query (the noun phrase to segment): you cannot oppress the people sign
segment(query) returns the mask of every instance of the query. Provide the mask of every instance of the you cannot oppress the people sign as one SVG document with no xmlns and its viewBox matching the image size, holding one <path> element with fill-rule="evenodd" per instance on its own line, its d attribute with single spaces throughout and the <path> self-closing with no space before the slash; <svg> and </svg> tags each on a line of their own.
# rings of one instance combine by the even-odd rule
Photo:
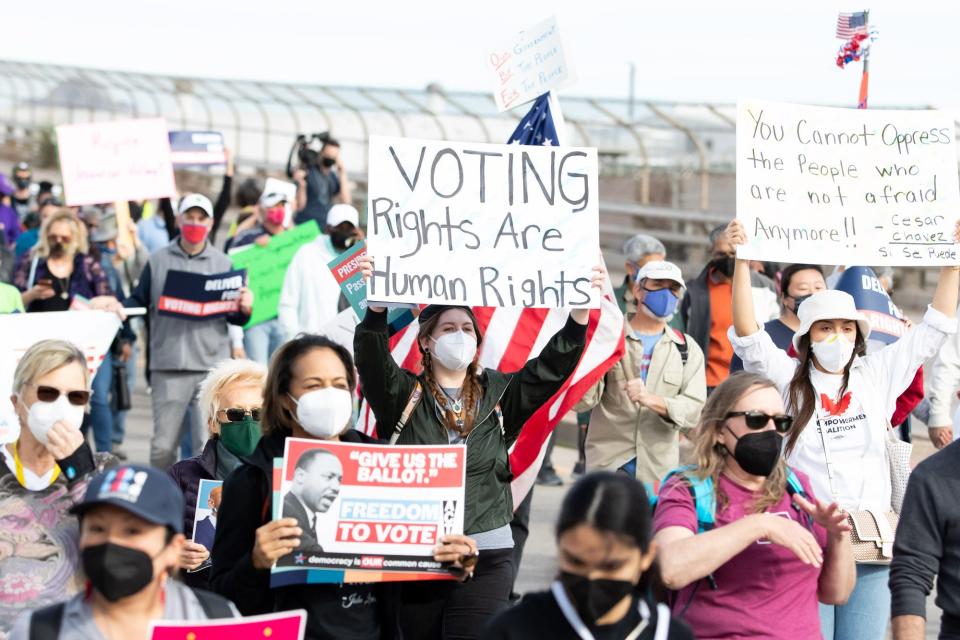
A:
<svg viewBox="0 0 960 640">
<path fill-rule="evenodd" d="M 829 108 L 744 100 L 738 106 L 737 131 L 737 215 L 744 223 L 749 241 L 737 251 L 740 258 L 826 264 L 859 264 L 912 266 L 958 264 L 958 247 L 953 241 L 953 230 L 960 213 L 957 156 L 953 118 L 943 112 Z"/>
<path fill-rule="evenodd" d="M 480 144 L 371 136 L 370 145 L 367 234 L 368 253 L 373 257 L 375 270 L 368 287 L 368 300 L 381 302 L 461 304 L 473 306 L 561 308 L 596 307 L 600 302 L 590 284 L 592 268 L 599 262 L 597 150 L 588 148 Z"/>
</svg>

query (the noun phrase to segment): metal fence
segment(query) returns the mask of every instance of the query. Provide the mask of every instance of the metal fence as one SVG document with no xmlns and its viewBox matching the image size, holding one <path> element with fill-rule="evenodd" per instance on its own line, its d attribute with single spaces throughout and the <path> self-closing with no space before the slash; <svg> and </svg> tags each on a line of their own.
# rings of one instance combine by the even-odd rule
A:
<svg viewBox="0 0 960 640">
<path fill-rule="evenodd" d="M 232 150 L 241 172 L 276 172 L 284 166 L 296 134 L 328 131 L 341 142 L 348 175 L 365 191 L 368 137 L 372 134 L 490 142 L 507 141 L 524 109 L 498 113 L 491 93 L 448 91 L 434 84 L 422 89 L 349 87 L 165 76 L 0 60 L 0 126 L 5 127 L 5 141 L 16 144 L 50 140 L 49 130 L 56 124 L 163 116 L 172 129 L 219 130 Z M 560 100 L 569 138 L 564 144 L 597 147 L 600 156 L 602 229 L 601 242 L 615 263 L 624 238 L 643 229 L 661 234 L 680 263 L 699 256 L 707 227 L 730 218 L 734 210 L 735 105 L 565 96 Z"/>
</svg>

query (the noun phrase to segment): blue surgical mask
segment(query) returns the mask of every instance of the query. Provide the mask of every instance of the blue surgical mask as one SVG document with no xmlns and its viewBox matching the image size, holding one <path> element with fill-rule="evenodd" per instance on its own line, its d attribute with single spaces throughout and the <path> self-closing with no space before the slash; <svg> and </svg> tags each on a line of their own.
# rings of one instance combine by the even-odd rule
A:
<svg viewBox="0 0 960 640">
<path fill-rule="evenodd" d="M 657 290 L 649 290 L 644 288 L 644 297 L 643 304 L 655 317 L 663 319 L 669 318 L 675 313 L 678 303 L 678 297 L 668 288 Z"/>
</svg>

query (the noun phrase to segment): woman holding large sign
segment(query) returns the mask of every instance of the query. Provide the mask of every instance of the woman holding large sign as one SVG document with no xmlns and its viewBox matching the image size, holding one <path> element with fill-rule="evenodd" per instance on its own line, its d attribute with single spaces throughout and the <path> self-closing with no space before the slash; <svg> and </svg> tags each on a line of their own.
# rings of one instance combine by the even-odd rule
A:
<svg viewBox="0 0 960 640">
<path fill-rule="evenodd" d="M 809 476 L 816 495 L 839 503 L 853 523 L 854 541 L 868 537 L 868 529 L 879 530 L 882 541 L 891 543 L 898 505 L 892 499 L 891 460 L 887 452 L 890 421 L 898 397 L 910 384 L 919 366 L 938 351 L 949 335 L 955 332 L 960 266 L 942 267 L 935 295 L 922 321 L 898 341 L 867 356 L 865 344 L 871 325 L 856 309 L 851 295 L 832 289 L 815 293 L 798 308 L 800 324 L 792 341 L 799 359 L 790 358 L 756 323 L 750 294 L 748 261 L 737 259 L 733 281 L 734 326 L 728 334 L 737 354 L 742 358 L 745 370 L 764 374 L 777 384 L 789 412 L 796 417 L 784 444 L 788 463 Z M 884 545 L 876 558 L 858 554 L 857 585 L 846 605 L 821 606 L 821 620 L 824 636 L 829 639 L 882 638 L 890 612 L 890 595 L 887 585 L 892 544 Z M 736 219 L 727 228 L 727 238 L 733 246 L 746 244 L 745 229 Z M 960 242 L 960 223 L 954 237 Z"/>
<path fill-rule="evenodd" d="M 473 581 L 463 584 L 403 584 L 402 591 L 401 624 L 405 638 L 475 638 L 488 618 L 506 605 L 514 578 L 513 541 L 509 525 L 513 515 L 508 448 L 516 441 L 525 422 L 552 397 L 577 366 L 584 347 L 589 309 L 572 310 L 567 324 L 544 347 L 540 355 L 513 375 L 479 367 L 478 358 L 482 336 L 471 308 L 463 306 L 430 305 L 420 312 L 417 341 L 423 358 L 423 373 L 417 376 L 396 364 L 389 349 L 385 308 L 372 305 L 355 332 L 354 349 L 362 389 L 376 417 L 379 436 L 400 445 L 467 444 L 465 533 L 477 541 L 480 557 Z M 599 267 L 593 274 L 592 285 L 600 290 L 607 274 Z M 363 259 L 360 266 L 365 279 L 373 275 L 373 260 Z"/>
</svg>

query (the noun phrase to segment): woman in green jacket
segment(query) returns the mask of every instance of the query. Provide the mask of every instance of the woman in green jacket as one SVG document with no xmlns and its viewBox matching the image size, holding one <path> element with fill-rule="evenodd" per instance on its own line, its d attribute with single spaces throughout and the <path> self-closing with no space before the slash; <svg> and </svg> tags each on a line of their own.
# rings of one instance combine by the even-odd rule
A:
<svg viewBox="0 0 960 640">
<path fill-rule="evenodd" d="M 420 311 L 417 341 L 423 358 L 423 374 L 416 375 L 398 366 L 390 354 L 385 308 L 371 305 L 355 333 L 354 352 L 362 390 L 376 418 L 379 437 L 401 445 L 467 445 L 464 533 L 476 540 L 480 556 L 472 581 L 461 584 L 445 582 L 405 583 L 402 588 L 401 625 L 405 638 L 476 639 L 489 617 L 507 605 L 515 571 L 512 558 L 513 541 L 509 525 L 513 515 L 508 450 L 518 438 L 524 423 L 553 396 L 575 370 L 584 348 L 589 309 L 572 309 L 568 322 L 544 347 L 539 356 L 514 373 L 502 373 L 477 364 L 482 337 L 470 307 L 431 305 Z M 602 268 L 596 268 L 592 278 L 593 287 L 601 289 L 607 275 Z M 361 260 L 361 270 L 367 279 L 373 274 L 372 260 Z"/>
</svg>

